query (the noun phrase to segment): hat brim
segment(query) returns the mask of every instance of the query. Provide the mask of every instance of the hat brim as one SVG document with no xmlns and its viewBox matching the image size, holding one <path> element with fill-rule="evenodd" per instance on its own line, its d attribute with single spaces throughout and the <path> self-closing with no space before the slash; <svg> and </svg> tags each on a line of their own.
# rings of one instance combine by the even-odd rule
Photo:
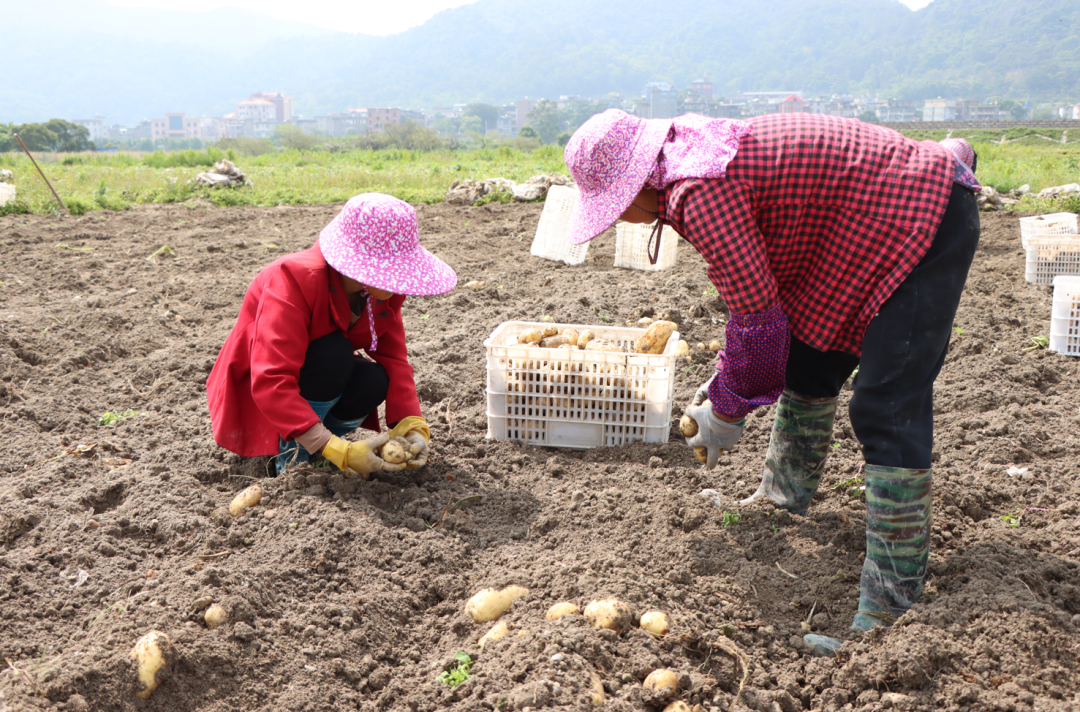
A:
<svg viewBox="0 0 1080 712">
<path fill-rule="evenodd" d="M 363 256 L 349 264 L 342 263 L 332 255 L 328 257 L 326 251 L 322 251 L 327 263 L 340 273 L 367 286 L 407 296 L 432 296 L 444 294 L 453 290 L 457 282 L 457 275 L 449 265 L 418 245 L 412 252 L 386 257 Z"/>
<path fill-rule="evenodd" d="M 588 194 L 579 191 L 579 198 L 570 219 L 569 242 L 573 245 L 580 245 L 590 241 L 612 226 L 627 209 L 640 192 L 655 164 L 672 125 L 672 120 L 644 120 L 641 134 L 631 151 L 632 157 L 626 171 L 620 179 L 599 192 Z"/>
</svg>

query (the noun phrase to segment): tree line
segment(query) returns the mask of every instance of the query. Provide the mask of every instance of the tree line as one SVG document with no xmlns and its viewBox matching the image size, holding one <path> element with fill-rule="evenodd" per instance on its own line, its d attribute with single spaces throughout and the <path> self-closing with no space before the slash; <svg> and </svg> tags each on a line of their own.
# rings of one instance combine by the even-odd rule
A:
<svg viewBox="0 0 1080 712">
<path fill-rule="evenodd" d="M 86 127 L 60 119 L 52 119 L 43 123 L 9 124 L 0 123 L 0 152 L 21 150 L 16 135 L 30 151 L 75 152 L 96 150 L 96 145 L 89 139 L 89 131 Z"/>
</svg>

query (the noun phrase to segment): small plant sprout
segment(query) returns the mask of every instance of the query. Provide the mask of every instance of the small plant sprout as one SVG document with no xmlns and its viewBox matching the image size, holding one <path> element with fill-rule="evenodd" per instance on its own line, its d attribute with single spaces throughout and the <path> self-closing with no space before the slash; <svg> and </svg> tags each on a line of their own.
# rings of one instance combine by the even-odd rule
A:
<svg viewBox="0 0 1080 712">
<path fill-rule="evenodd" d="M 105 426 L 112 426 L 127 418 L 137 416 L 142 414 L 130 409 L 122 412 L 106 412 L 101 415 L 98 420 L 98 424 Z"/>
<path fill-rule="evenodd" d="M 954 327 L 954 332 L 959 335 L 962 335 L 967 332 L 961 327 Z"/>
<path fill-rule="evenodd" d="M 854 497 L 862 497 L 865 493 L 865 485 L 862 476 L 858 475 L 847 480 L 843 480 L 833 485 L 833 489 Z"/>
<path fill-rule="evenodd" d="M 728 510 L 723 510 L 721 526 L 726 527 L 739 524 L 742 520 L 742 516 L 741 513 L 735 512 Z"/>
<path fill-rule="evenodd" d="M 73 247 L 66 243 L 61 242 L 56 244 L 55 246 L 57 249 L 61 249 L 73 251 L 90 251 L 94 249 L 90 246 Z"/>
<path fill-rule="evenodd" d="M 175 257 L 176 253 L 172 247 L 167 245 L 163 245 L 148 257 L 147 260 L 152 263 L 156 262 L 158 257 Z"/>
<path fill-rule="evenodd" d="M 470 670 L 474 661 L 463 651 L 458 651 L 455 655 L 456 661 L 450 670 L 444 671 L 437 676 L 436 680 L 450 687 L 456 687 L 470 678 Z"/>
<path fill-rule="evenodd" d="M 1008 512 L 1000 517 L 1002 521 L 1004 521 L 1009 528 L 1016 528 L 1020 526 L 1023 512 Z"/>
<path fill-rule="evenodd" d="M 1022 351 L 1027 351 L 1045 349 L 1049 347 L 1049 340 L 1047 336 L 1043 335 L 1039 335 L 1030 338 L 1031 345 L 1028 346 L 1022 349 Z"/>
</svg>

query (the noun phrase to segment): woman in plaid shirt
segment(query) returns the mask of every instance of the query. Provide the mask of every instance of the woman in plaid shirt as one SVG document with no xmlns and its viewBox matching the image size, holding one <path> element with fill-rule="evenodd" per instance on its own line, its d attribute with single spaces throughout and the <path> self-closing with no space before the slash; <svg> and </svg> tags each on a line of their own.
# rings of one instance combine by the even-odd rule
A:
<svg viewBox="0 0 1080 712">
<path fill-rule="evenodd" d="M 849 409 L 852 426 L 863 447 L 867 503 L 867 548 L 853 628 L 864 630 L 902 614 L 915 603 L 923 588 L 929 547 L 933 382 L 943 363 L 958 302 L 978 241 L 977 182 L 967 165 L 940 143 L 912 141 L 893 131 L 854 120 L 815 114 L 768 115 L 743 122 L 690 115 L 671 120 L 643 120 L 613 109 L 588 120 L 566 144 L 566 161 L 578 184 L 580 199 L 572 219 L 571 243 L 584 244 L 619 220 L 651 224 L 672 226 L 707 260 L 709 277 L 730 309 L 725 346 L 715 376 L 700 388 L 687 412 L 699 423 L 699 434 L 687 443 L 708 448 L 707 467 L 714 467 L 721 449 L 730 449 L 741 436 L 745 414 L 777 401 L 777 411 L 761 484 L 753 498 L 768 497 L 775 505 L 804 516 L 820 478 L 829 448 L 838 392 L 855 369 L 859 368 Z"/>
</svg>

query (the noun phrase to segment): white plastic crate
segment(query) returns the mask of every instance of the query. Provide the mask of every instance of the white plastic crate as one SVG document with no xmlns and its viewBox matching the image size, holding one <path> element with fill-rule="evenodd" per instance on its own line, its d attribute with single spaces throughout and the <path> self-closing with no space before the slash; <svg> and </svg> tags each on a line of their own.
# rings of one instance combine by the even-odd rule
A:
<svg viewBox="0 0 1080 712">
<path fill-rule="evenodd" d="M 1049 340 L 1049 349 L 1064 355 L 1080 357 L 1080 276 L 1059 276 L 1054 278 L 1051 322 Z"/>
<path fill-rule="evenodd" d="M 590 329 L 598 337 L 620 344 L 626 352 L 608 352 L 530 347 L 516 343 L 519 333 L 530 328 L 542 328 L 548 324 L 518 321 L 501 323 L 484 343 L 487 355 L 487 390 L 488 438 L 518 441 L 528 444 L 582 449 L 618 445 L 636 441 L 659 443 L 668 442 L 674 389 L 675 350 L 681 335 L 674 331 L 661 355 L 632 354 L 633 344 L 646 329 L 563 324 L 579 331 Z"/>
<path fill-rule="evenodd" d="M 0 206 L 6 205 L 9 202 L 14 202 L 16 198 L 16 187 L 13 185 L 5 183 L 0 183 Z"/>
<path fill-rule="evenodd" d="M 1065 235 L 1078 233 L 1078 214 L 1067 212 L 1056 213 L 1020 218 L 1021 237 L 1022 245 L 1026 250 L 1028 238 L 1038 235 Z"/>
<path fill-rule="evenodd" d="M 549 189 L 530 252 L 534 256 L 556 261 L 561 261 L 571 265 L 581 264 L 585 259 L 589 243 L 576 246 L 570 244 L 569 239 L 570 218 L 578 198 L 577 188 L 553 185 Z"/>
<path fill-rule="evenodd" d="M 1061 275 L 1080 275 L 1080 235 L 1043 235 L 1039 234 L 1028 238 L 1025 248 L 1026 255 L 1025 278 L 1026 282 L 1044 285 L 1051 285 L 1054 277 Z"/>
<path fill-rule="evenodd" d="M 660 251 L 655 265 L 649 263 L 648 246 L 649 238 L 656 223 L 646 225 L 622 222 L 616 225 L 616 246 L 614 266 L 618 267 L 648 271 L 661 271 L 672 267 L 676 264 L 678 243 L 681 238 L 675 230 L 666 225 L 662 230 L 660 237 Z"/>
</svg>

